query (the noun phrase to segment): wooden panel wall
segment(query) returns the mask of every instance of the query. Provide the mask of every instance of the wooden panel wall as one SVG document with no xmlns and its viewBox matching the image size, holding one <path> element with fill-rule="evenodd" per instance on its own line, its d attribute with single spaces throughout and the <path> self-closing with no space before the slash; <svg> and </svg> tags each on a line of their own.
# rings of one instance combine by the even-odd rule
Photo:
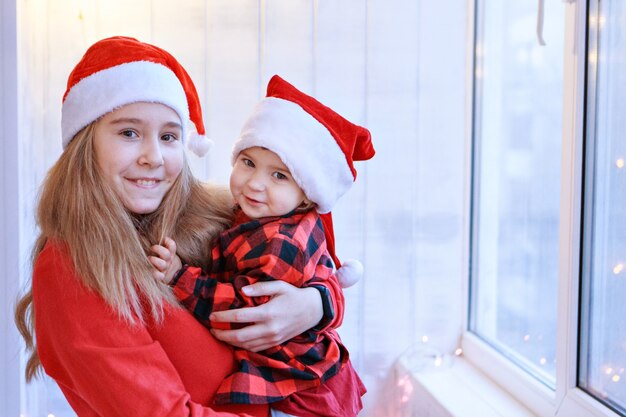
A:
<svg viewBox="0 0 626 417">
<path fill-rule="evenodd" d="M 372 161 L 357 165 L 358 182 L 334 209 L 339 257 L 361 259 L 367 269 L 363 281 L 346 291 L 346 318 L 340 332 L 352 353 L 352 359 L 369 388 L 364 415 L 379 415 L 385 400 L 377 396 L 394 360 L 405 351 L 423 345 L 422 339 L 448 352 L 454 348 L 464 313 L 456 301 L 461 290 L 464 150 L 465 56 L 466 50 L 465 1 L 389 0 L 138 0 L 134 1 L 116 0 L 19 0 L 20 139 L 21 233 L 29 244 L 35 234 L 32 215 L 34 197 L 46 170 L 60 154 L 60 104 L 68 73 L 89 45 L 100 38 L 117 34 L 133 36 L 166 48 L 181 61 L 193 78 L 201 96 L 208 133 L 216 144 L 205 159 L 189 156 L 195 173 L 202 178 L 226 183 L 230 169 L 230 147 L 253 104 L 263 95 L 268 78 L 276 72 L 352 120 L 370 127 L 378 154 Z"/>
<path fill-rule="evenodd" d="M 18 114 L 16 104 L 18 94 L 17 83 L 18 76 L 15 64 L 17 56 L 17 32 L 15 4 L 10 2 L 0 2 L 0 22 L 6 22 L 0 24 L 0 55 L 3 59 L 0 63 L 0 131 L 2 135 L 0 142 L 0 283 L 0 366 L 0 415 L 18 415 L 20 403 L 9 401 L 2 401 L 3 398 L 19 398 L 19 368 L 18 333 L 13 324 L 13 309 L 14 297 L 19 285 L 19 277 L 18 273 L 20 249 L 19 222 L 19 200 L 20 190 L 18 182 L 18 149 L 17 134 Z"/>
</svg>

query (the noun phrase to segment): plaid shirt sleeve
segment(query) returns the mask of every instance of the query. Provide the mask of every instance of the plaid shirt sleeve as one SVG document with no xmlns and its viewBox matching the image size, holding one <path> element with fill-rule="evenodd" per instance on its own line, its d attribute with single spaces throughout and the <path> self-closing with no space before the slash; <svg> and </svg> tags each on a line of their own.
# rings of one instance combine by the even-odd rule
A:
<svg viewBox="0 0 626 417">
<path fill-rule="evenodd" d="M 242 291 L 243 287 L 261 281 L 282 280 L 299 287 L 305 286 L 307 282 L 332 287 L 333 283 L 325 284 L 332 271 L 332 265 L 326 253 L 326 247 L 323 230 L 314 217 L 306 216 L 298 222 L 275 221 L 257 225 L 252 233 L 245 227 L 236 228 L 238 233 L 226 233 L 213 251 L 213 270 L 209 274 L 196 267 L 186 266 L 172 283 L 176 297 L 189 310 L 207 327 L 218 327 L 222 329 L 230 329 L 243 327 L 247 324 L 229 323 L 210 323 L 208 319 L 211 312 L 258 305 L 267 302 L 270 297 L 248 297 Z"/>
</svg>

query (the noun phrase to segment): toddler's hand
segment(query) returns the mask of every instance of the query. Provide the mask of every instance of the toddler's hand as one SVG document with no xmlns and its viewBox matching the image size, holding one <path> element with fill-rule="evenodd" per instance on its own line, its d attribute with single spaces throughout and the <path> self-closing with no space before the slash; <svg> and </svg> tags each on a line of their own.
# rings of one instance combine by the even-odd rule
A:
<svg viewBox="0 0 626 417">
<path fill-rule="evenodd" d="M 166 284 L 170 283 L 177 271 L 179 271 L 182 266 L 182 262 L 176 253 L 176 243 L 170 238 L 165 238 L 163 244 L 164 245 L 154 245 L 150 248 L 156 256 L 149 256 L 149 259 L 154 268 L 153 273 L 154 278 L 162 281 Z"/>
</svg>

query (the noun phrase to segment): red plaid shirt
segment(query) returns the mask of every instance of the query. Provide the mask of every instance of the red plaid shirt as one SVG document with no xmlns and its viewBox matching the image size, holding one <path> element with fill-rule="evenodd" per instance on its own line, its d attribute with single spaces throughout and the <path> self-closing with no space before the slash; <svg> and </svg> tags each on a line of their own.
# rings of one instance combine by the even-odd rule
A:
<svg viewBox="0 0 626 417">
<path fill-rule="evenodd" d="M 268 297 L 248 297 L 241 292 L 242 287 L 259 281 L 282 280 L 299 287 L 336 279 L 333 273 L 333 265 L 327 251 L 323 227 L 317 211 L 312 210 L 305 213 L 293 213 L 283 216 L 252 220 L 239 213 L 233 227 L 220 234 L 214 242 L 211 271 L 206 273 L 195 267 L 186 267 L 174 284 L 174 292 L 183 305 L 189 310 L 207 327 L 216 327 L 208 319 L 210 312 L 263 304 L 267 301 Z M 309 331 L 278 346 L 257 353 L 235 348 L 235 355 L 240 365 L 240 369 L 225 379 L 218 390 L 215 399 L 216 404 L 240 403 L 257 404 L 280 401 L 294 393 L 316 387 L 329 378 L 337 374 L 349 356 L 336 331 L 328 329 L 321 332 Z M 355 394 L 360 398 L 361 392 Z"/>
</svg>

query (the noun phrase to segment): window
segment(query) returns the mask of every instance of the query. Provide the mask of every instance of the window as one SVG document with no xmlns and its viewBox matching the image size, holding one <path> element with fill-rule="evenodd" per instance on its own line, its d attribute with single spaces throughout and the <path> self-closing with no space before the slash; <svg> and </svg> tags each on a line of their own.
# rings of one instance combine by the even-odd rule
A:
<svg viewBox="0 0 626 417">
<path fill-rule="evenodd" d="M 562 122 L 564 23 L 563 5 L 557 2 L 546 2 L 544 39 L 547 45 L 541 45 L 536 30 L 537 0 L 506 2 L 494 0 L 479 0 L 477 4 L 475 63 L 473 174 L 471 244 L 471 295 L 470 330 L 548 386 L 555 387 L 556 334 L 559 232 L 559 200 Z"/>
<path fill-rule="evenodd" d="M 626 416 L 626 304 L 626 143 L 622 134 L 626 129 L 626 115 L 623 104 L 626 98 L 626 6 L 618 0 L 546 2 L 524 1 L 505 4 L 491 0 L 477 0 L 474 81 L 472 190 L 471 195 L 469 330 L 464 339 L 467 357 L 536 415 L 564 417 Z M 543 37 L 548 45 L 539 46 L 541 21 L 543 5 Z"/>
<path fill-rule="evenodd" d="M 582 313 L 579 385 L 600 400 L 622 413 L 626 414 L 626 325 L 623 320 L 626 315 L 626 143 L 623 136 L 626 129 L 626 35 L 626 7 L 622 1 L 599 1 L 590 12 L 590 51 L 589 68 L 585 181 L 583 262 L 581 307 Z"/>
</svg>

